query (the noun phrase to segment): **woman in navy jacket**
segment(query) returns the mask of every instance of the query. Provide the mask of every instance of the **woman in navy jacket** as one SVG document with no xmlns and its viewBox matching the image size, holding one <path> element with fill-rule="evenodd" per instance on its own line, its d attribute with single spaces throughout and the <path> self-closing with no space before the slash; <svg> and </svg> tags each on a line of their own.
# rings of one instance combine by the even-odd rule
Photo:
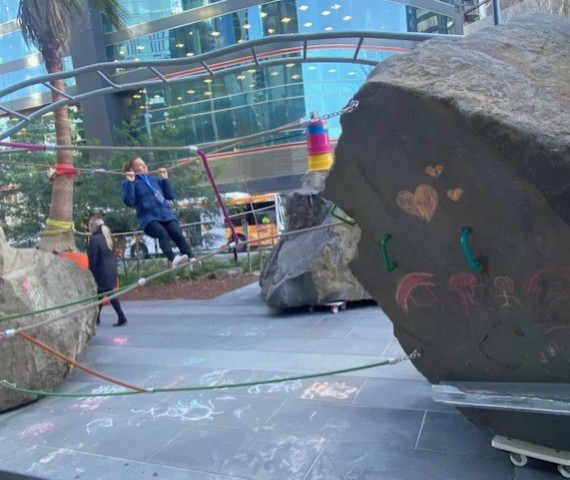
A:
<svg viewBox="0 0 570 480">
<path fill-rule="evenodd" d="M 148 175 L 148 169 L 144 161 L 138 156 L 125 163 L 125 178 L 122 183 L 122 199 L 126 205 L 136 210 L 136 214 L 141 230 L 150 237 L 158 239 L 161 250 L 172 264 L 173 268 L 195 259 L 193 253 L 180 228 L 178 220 L 170 208 L 168 200 L 174 200 L 175 196 L 174 191 L 168 177 L 167 169 L 162 168 L 157 171 L 158 177 Z M 180 250 L 180 255 L 174 255 L 171 244 L 171 238 Z"/>
<path fill-rule="evenodd" d="M 109 229 L 105 226 L 102 218 L 98 217 L 92 217 L 89 222 L 89 229 L 92 234 L 88 243 L 87 252 L 89 264 L 89 268 L 95 279 L 97 286 L 97 293 L 101 293 L 110 291 L 114 289 L 117 283 L 118 272 L 116 259 L 113 250 L 113 245 Z M 112 325 L 115 327 L 122 326 L 127 324 L 127 318 L 123 312 L 118 298 L 114 298 L 109 301 L 118 316 L 118 322 Z M 97 318 L 97 325 L 100 325 L 100 313 L 103 305 L 99 303 L 99 310 Z"/>
</svg>

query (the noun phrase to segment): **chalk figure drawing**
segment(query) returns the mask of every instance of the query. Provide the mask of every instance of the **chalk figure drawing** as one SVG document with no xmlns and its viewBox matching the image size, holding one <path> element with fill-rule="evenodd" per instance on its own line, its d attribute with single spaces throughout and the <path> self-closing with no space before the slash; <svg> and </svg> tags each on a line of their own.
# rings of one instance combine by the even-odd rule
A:
<svg viewBox="0 0 570 480">
<path fill-rule="evenodd" d="M 514 308 L 510 301 L 514 299 L 519 304 L 521 303 L 515 295 L 515 289 L 513 280 L 508 276 L 498 276 L 494 278 L 493 287 L 493 292 L 497 298 L 501 299 L 503 302 L 500 308 L 505 308 L 507 307 Z"/>
<path fill-rule="evenodd" d="M 414 193 L 406 190 L 400 191 L 397 196 L 397 205 L 405 212 L 427 221 L 430 221 L 438 205 L 438 195 L 434 188 L 427 184 L 421 184 L 416 188 Z"/>
</svg>

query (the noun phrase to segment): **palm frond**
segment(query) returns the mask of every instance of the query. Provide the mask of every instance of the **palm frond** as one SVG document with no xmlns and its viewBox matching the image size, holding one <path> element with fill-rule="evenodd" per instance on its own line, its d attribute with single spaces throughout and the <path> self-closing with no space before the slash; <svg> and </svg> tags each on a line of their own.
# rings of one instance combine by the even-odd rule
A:
<svg viewBox="0 0 570 480">
<path fill-rule="evenodd" d="M 127 10 L 121 4 L 120 0 L 90 0 L 90 2 L 95 8 L 97 10 L 104 15 L 115 28 L 120 29 L 124 27 L 128 14 Z"/>
<path fill-rule="evenodd" d="M 51 42 L 56 41 L 65 49 L 69 46 L 71 35 L 70 27 L 72 19 L 84 13 L 84 9 L 81 0 L 20 0 L 18 18 L 24 39 L 27 44 L 37 46 L 40 50 L 46 45 Z"/>
<path fill-rule="evenodd" d="M 44 45 L 57 41 L 65 50 L 69 47 L 71 36 L 71 25 L 74 20 L 86 14 L 82 0 L 20 0 L 18 18 L 24 39 L 27 44 L 35 46 L 41 51 Z M 93 7 L 106 16 L 111 23 L 118 29 L 123 27 L 127 14 L 126 9 L 120 4 L 120 0 L 89 0 Z"/>
</svg>

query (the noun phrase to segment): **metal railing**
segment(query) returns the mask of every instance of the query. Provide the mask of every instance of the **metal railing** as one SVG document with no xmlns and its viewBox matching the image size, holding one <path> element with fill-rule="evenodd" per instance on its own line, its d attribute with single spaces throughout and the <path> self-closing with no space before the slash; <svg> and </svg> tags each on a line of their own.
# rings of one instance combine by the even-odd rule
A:
<svg viewBox="0 0 570 480">
<path fill-rule="evenodd" d="M 191 80 L 200 80 L 239 72 L 254 66 L 268 67 L 292 63 L 349 63 L 375 66 L 379 60 L 363 56 L 362 51 L 383 51 L 404 52 L 411 49 L 419 42 L 438 37 L 455 37 L 455 35 L 389 32 L 331 32 L 311 34 L 297 34 L 277 35 L 238 44 L 192 57 L 145 61 L 122 61 L 99 63 L 67 71 L 44 75 L 20 82 L 0 90 L 0 110 L 21 120 L 0 134 L 0 140 L 7 138 L 42 116 L 62 106 L 74 104 L 103 95 L 158 86 L 171 85 Z M 47 104 L 27 115 L 9 107 L 1 98 L 17 91 L 35 85 L 41 85 L 62 96 L 58 101 Z M 94 77 L 102 79 L 103 87 L 83 92 L 64 92 L 51 85 L 54 80 L 74 78 L 77 85 L 79 77 Z M 336 52 L 334 56 L 324 55 L 332 49 Z"/>
</svg>

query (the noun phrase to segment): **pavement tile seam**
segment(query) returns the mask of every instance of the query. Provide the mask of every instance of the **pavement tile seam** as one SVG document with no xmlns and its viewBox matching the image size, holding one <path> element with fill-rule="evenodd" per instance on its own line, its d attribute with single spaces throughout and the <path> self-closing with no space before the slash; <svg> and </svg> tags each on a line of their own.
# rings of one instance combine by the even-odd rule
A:
<svg viewBox="0 0 570 480">
<path fill-rule="evenodd" d="M 327 450 L 327 448 L 329 445 L 331 441 L 330 439 L 326 439 L 326 440 L 321 451 L 317 452 L 317 454 L 314 460 L 310 466 L 309 466 L 305 475 L 304 478 L 305 479 L 314 471 L 315 467 L 321 460 Z"/>
<path fill-rule="evenodd" d="M 424 415 L 423 415 L 420 427 L 417 435 L 415 444 L 414 449 L 417 449 L 421 438 L 422 433 L 426 420 L 427 415 L 427 411 L 424 411 Z"/>
<path fill-rule="evenodd" d="M 169 474 L 178 472 L 187 480 L 192 480 L 193 477 L 189 476 L 190 475 L 200 474 L 201 475 L 206 474 L 210 475 L 210 480 L 252 480 L 246 477 L 230 476 L 216 472 L 207 472 L 203 470 L 187 469 L 178 467 L 174 467 L 158 463 L 145 462 L 140 465 L 131 473 L 126 476 L 125 479 L 131 478 L 139 478 L 142 473 L 141 471 L 145 469 L 150 469 L 157 470 L 161 468 L 167 468 Z M 156 472 L 152 474 L 153 478 L 160 478 L 159 474 Z"/>
<path fill-rule="evenodd" d="M 286 404 L 288 399 L 284 399 L 269 417 L 263 423 L 260 428 L 267 426 L 270 421 L 278 415 L 278 414 L 283 408 Z"/>
</svg>

